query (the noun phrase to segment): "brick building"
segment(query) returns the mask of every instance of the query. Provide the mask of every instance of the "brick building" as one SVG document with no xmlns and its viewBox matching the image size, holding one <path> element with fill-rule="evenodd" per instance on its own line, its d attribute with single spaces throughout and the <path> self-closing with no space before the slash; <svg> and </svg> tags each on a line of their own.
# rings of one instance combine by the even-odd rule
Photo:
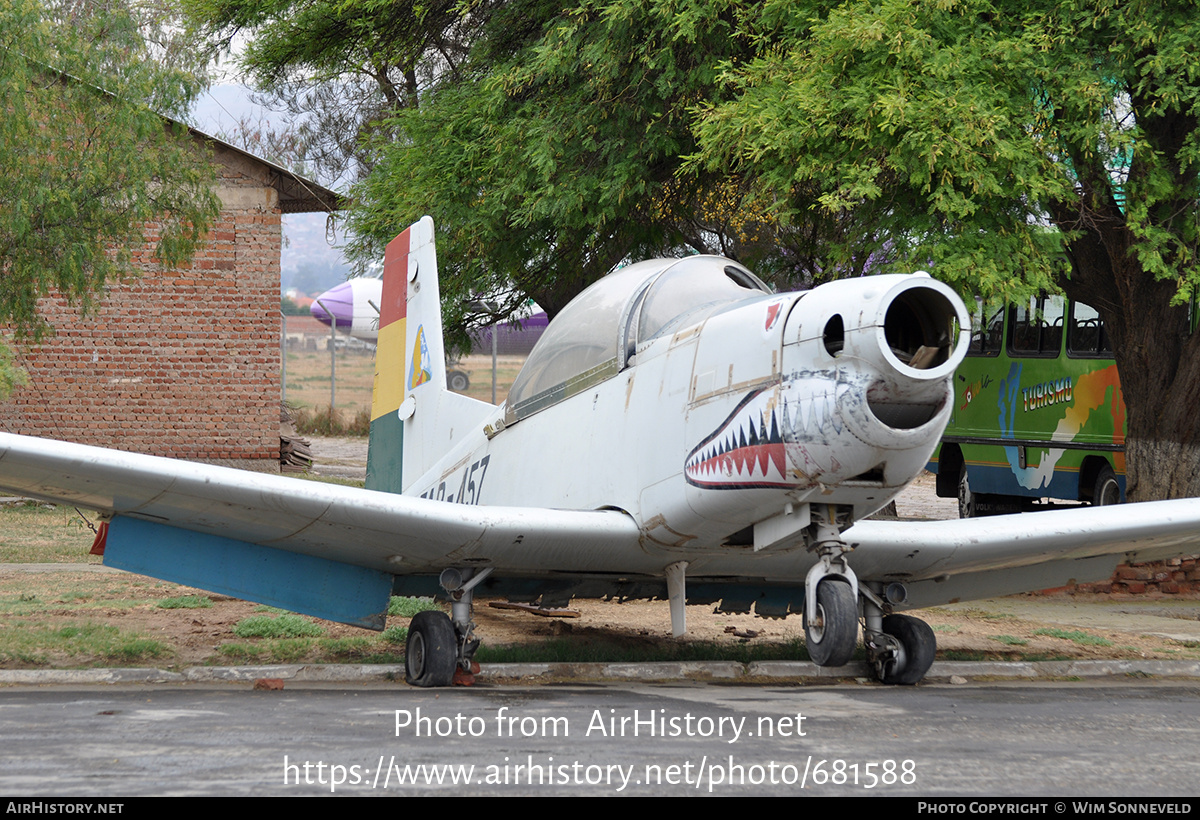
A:
<svg viewBox="0 0 1200 820">
<path fill-rule="evenodd" d="M 41 308 L 57 332 L 41 345 L 15 346 L 18 361 L 29 374 L 29 381 L 0 406 L 0 430 L 166 456 L 226 463 L 258 469 L 279 468 L 281 214 L 331 211 L 341 204 L 335 192 L 194 130 L 191 137 L 206 146 L 217 167 L 217 190 L 223 210 L 208 240 L 186 270 L 160 271 L 150 263 L 150 249 L 139 255 L 145 271 L 141 278 L 111 284 L 93 316 L 83 319 L 61 298 L 44 299 Z"/>
</svg>

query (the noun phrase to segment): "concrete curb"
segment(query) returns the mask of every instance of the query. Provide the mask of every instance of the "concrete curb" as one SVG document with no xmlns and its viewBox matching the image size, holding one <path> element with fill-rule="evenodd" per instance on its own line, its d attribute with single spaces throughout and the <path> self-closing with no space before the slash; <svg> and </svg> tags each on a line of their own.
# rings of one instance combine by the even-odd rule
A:
<svg viewBox="0 0 1200 820">
<path fill-rule="evenodd" d="M 733 662 L 675 662 L 620 664 L 586 663 L 504 663 L 487 665 L 479 675 L 480 680 L 497 683 L 532 683 L 554 681 L 651 681 L 766 679 L 777 681 L 860 679 L 873 677 L 867 663 L 854 663 L 838 668 L 822 668 L 810 662 L 773 661 L 744 664 Z M 192 667 L 179 671 L 146 669 L 0 670 L 0 685 L 67 685 L 197 683 L 249 683 L 266 677 L 296 682 L 357 683 L 403 681 L 405 669 L 400 665 L 295 665 L 223 667 Z M 982 679 L 1057 680 L 1125 677 L 1140 678 L 1200 678 L 1200 661 L 1125 660 L 1096 661 L 994 662 L 935 662 L 925 680 L 934 683 L 955 679 L 965 682 Z"/>
</svg>

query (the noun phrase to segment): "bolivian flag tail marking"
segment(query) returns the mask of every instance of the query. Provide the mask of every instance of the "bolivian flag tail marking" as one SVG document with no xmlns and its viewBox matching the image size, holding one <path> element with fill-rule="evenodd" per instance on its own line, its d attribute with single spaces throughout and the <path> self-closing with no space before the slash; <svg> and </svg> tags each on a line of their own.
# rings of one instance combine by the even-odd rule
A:
<svg viewBox="0 0 1200 820">
<path fill-rule="evenodd" d="M 372 403 L 366 488 L 397 493 L 402 490 L 403 423 L 396 414 L 405 396 L 407 292 L 411 227 L 391 241 L 386 248 L 380 312 L 380 324 L 375 358 L 376 365 Z"/>
</svg>

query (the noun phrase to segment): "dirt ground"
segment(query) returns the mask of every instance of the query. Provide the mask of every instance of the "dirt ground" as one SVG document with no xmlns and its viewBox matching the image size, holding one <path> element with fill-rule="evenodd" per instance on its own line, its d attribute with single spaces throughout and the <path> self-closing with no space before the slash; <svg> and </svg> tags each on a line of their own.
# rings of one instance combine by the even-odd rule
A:
<svg viewBox="0 0 1200 820">
<path fill-rule="evenodd" d="M 1098 659 L 1111 658 L 1200 659 L 1200 642 L 1135 629 L 1064 625 L 1062 619 L 1024 618 L 1010 610 L 1020 610 L 1023 597 L 1004 599 L 1014 605 L 1003 607 L 986 602 L 967 608 L 937 608 L 914 613 L 932 625 L 939 643 L 939 657 L 964 657 L 998 659 Z M 570 607 L 579 613 L 578 618 L 550 618 L 494 608 L 484 599 L 476 607 L 477 634 L 489 646 L 535 644 L 548 638 L 569 636 L 582 644 L 600 642 L 623 647 L 663 646 L 678 639 L 671 637 L 668 607 L 665 601 L 620 603 L 577 600 Z M 131 608 L 91 609 L 88 618 L 166 643 L 174 654 L 152 663 L 131 664 L 169 667 L 246 662 L 229 658 L 220 648 L 226 644 L 255 642 L 235 636 L 232 628 L 243 619 L 262 612 L 260 606 L 209 594 L 214 606 L 206 609 L 156 609 L 154 599 L 183 595 L 188 591 L 172 585 L 158 585 L 159 589 L 143 591 L 148 602 Z M 692 606 L 688 608 L 688 634 L 683 640 L 729 645 L 741 643 L 789 643 L 803 640 L 801 618 L 793 616 L 783 620 L 714 612 L 712 606 Z M 62 588 L 63 606 L 46 614 L 52 622 L 57 617 L 79 619 L 70 599 L 76 573 L 56 572 L 53 586 Z M 1059 602 L 1068 607 L 1101 603 L 1113 605 L 1115 596 L 1029 596 L 1030 603 Z M 1200 600 L 1170 599 L 1176 610 L 1172 618 L 1190 618 L 1189 629 L 1200 614 Z M 370 631 L 322 621 L 327 638 L 374 636 Z M 62 657 L 48 665 L 59 667 L 78 666 L 80 660 Z M 388 626 L 407 626 L 406 619 L 392 617 Z M 0 664 L 10 668 L 27 666 L 12 662 Z M 1079 643 L 1081 634 L 1094 643 Z M 296 661 L 320 659 L 300 656 Z M 1038 634 L 1038 629 L 1060 634 Z M 1060 637 L 1065 631 L 1076 639 Z"/>
</svg>

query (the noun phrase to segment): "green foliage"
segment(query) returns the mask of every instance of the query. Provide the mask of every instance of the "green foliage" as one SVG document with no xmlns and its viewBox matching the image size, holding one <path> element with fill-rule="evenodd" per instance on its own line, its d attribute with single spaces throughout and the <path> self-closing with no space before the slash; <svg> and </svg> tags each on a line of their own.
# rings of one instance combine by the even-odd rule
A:
<svg viewBox="0 0 1200 820">
<path fill-rule="evenodd" d="M 156 607 L 162 609 L 190 609 L 211 608 L 213 604 L 211 599 L 205 596 L 195 595 L 181 596 L 163 599 L 157 602 Z"/>
<path fill-rule="evenodd" d="M 1029 644 L 1028 640 L 1008 635 L 999 635 L 997 636 L 991 636 L 991 640 L 993 640 L 1008 646 L 1024 646 Z"/>
<path fill-rule="evenodd" d="M 283 314 L 287 316 L 304 316 L 309 315 L 309 311 L 287 296 L 282 296 L 280 309 Z"/>
<path fill-rule="evenodd" d="M 15 362 L 11 350 L 0 339 L 0 402 L 4 401 L 14 389 L 27 383 L 28 379 L 26 371 Z"/>
<path fill-rule="evenodd" d="M 1052 637 L 1067 640 L 1080 645 L 1089 646 L 1112 646 L 1112 642 L 1105 638 L 1076 630 L 1065 630 L 1054 628 L 1041 628 L 1034 631 L 1033 635 Z"/>
<path fill-rule="evenodd" d="M 434 600 L 427 598 L 417 598 L 393 596 L 390 600 L 388 608 L 388 616 L 411 618 L 421 611 L 435 611 L 441 608 Z"/>
<path fill-rule="evenodd" d="M 221 45 L 237 33 L 250 38 L 241 63 L 263 87 L 303 109 L 327 132 L 342 134 L 342 151 L 352 152 L 364 171 L 354 191 L 350 222 L 358 237 L 352 249 L 360 262 L 374 261 L 397 231 L 429 212 L 438 224 L 439 264 L 447 326 L 458 333 L 451 343 L 464 349 L 467 323 L 486 323 L 490 316 L 466 313 L 466 302 L 482 297 L 496 304 L 501 317 L 532 297 L 553 315 L 582 288 L 626 259 L 694 251 L 727 253 L 770 277 L 806 280 L 822 275 L 826 266 L 815 238 L 824 230 L 846 231 L 846 219 L 821 217 L 782 231 L 762 207 L 747 202 L 741 179 L 720 169 L 679 173 L 684 157 L 698 150 L 690 127 L 694 106 L 717 95 L 720 61 L 748 59 L 754 44 L 739 32 L 744 4 L 730 0 L 660 3 L 649 0 L 589 0 L 574 7 L 534 0 L 487 4 L 423 4 L 278 0 L 191 0 L 189 5 L 206 35 Z M 348 100 L 364 85 L 374 89 L 375 98 Z M 864 248 L 877 248 L 880 242 L 868 235 Z"/>
<path fill-rule="evenodd" d="M 483 24 L 461 72 L 443 77 L 421 105 L 396 111 L 374 148 L 371 173 L 357 186 L 350 224 L 360 237 L 356 250 L 363 257 L 375 256 L 400 227 L 430 212 L 439 226 L 439 266 L 451 324 L 469 319 L 456 307 L 474 293 L 486 293 L 506 314 L 530 295 L 553 315 L 578 291 L 627 257 L 656 256 L 677 247 L 714 248 L 688 205 L 696 193 L 696 184 L 675 179 L 680 156 L 695 148 L 688 130 L 688 106 L 712 87 L 717 61 L 734 44 L 721 2 L 683 26 L 648 2 L 623 0 L 613 3 L 588 2 L 567 10 L 550 4 L 516 3 L 529 16 L 515 32 L 508 29 L 513 17 L 498 12 Z"/>
<path fill-rule="evenodd" d="M 402 626 L 388 627 L 380 634 L 380 638 L 388 644 L 406 645 L 408 634 L 408 628 Z"/>
<path fill-rule="evenodd" d="M 1040 2 L 865 0 L 798 5 L 792 0 L 769 0 L 746 18 L 748 31 L 762 44 L 753 60 L 723 66 L 728 99 L 700 105 L 698 167 L 729 167 L 751 179 L 756 193 L 786 221 L 811 213 L 851 214 L 892 243 L 908 268 L 932 265 L 936 275 L 967 290 L 1009 299 L 1039 289 L 1072 286 L 1115 324 L 1119 343 L 1133 290 L 1164 278 L 1175 283 L 1179 300 L 1190 297 L 1200 276 L 1197 177 L 1200 142 L 1200 61 L 1192 45 L 1200 34 L 1200 21 L 1190 3 Z M 834 256 L 848 261 L 853 249 L 839 246 Z"/>
<path fill-rule="evenodd" d="M 284 614 L 275 617 L 263 616 L 251 616 L 240 621 L 233 629 L 234 634 L 242 638 L 286 638 L 319 637 L 324 634 L 324 628 L 300 615 Z"/>
<path fill-rule="evenodd" d="M 194 76 L 153 59 L 133 19 L 116 6 L 102 15 L 66 16 L 67 4 L 43 6 L 36 0 L 14 0 L 0 9 L 0 96 L 6 108 L 0 126 L 0 318 L 24 335 L 39 336 L 48 329 L 37 311 L 37 300 L 54 290 L 86 311 L 109 280 L 131 274 L 148 264 L 176 265 L 189 258 L 215 218 L 219 205 L 212 189 L 213 171 L 182 126 L 170 125 L 162 117 L 182 118 L 200 87 Z M 141 251 L 153 237 L 153 258 Z M 0 383 L 12 368 L 0 363 Z"/>
<path fill-rule="evenodd" d="M 83 622 L 64 626 L 53 626 L 43 623 L 26 623 L 0 631 L 0 662 L 15 662 L 31 666 L 42 666 L 61 662 L 62 657 L 71 658 L 69 665 L 118 665 L 143 662 L 172 656 L 172 650 L 162 642 L 119 630 L 114 626 L 93 622 Z"/>
</svg>

